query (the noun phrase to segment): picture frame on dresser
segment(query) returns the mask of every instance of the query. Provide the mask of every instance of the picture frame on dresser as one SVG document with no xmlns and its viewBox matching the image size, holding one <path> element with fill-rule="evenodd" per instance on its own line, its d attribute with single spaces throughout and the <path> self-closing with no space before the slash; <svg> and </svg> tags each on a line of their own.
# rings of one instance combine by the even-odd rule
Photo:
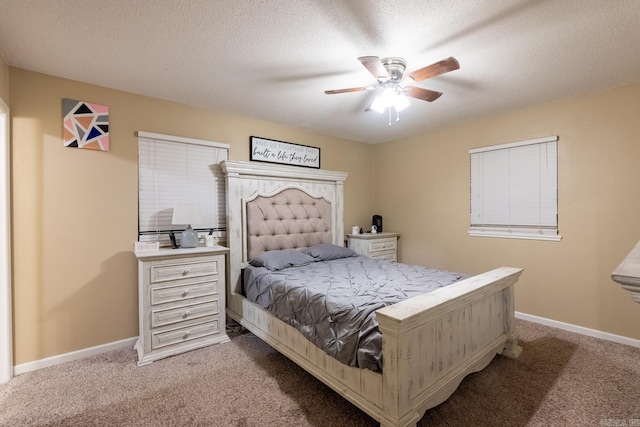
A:
<svg viewBox="0 0 640 427">
<path fill-rule="evenodd" d="M 228 248 L 219 246 L 182 249 L 162 249 L 154 251 L 134 251 L 138 261 L 139 324 L 139 337 L 135 345 L 138 355 L 138 366 L 143 366 L 160 359 L 210 345 L 229 341 L 226 331 L 225 316 L 225 296 Z"/>
</svg>

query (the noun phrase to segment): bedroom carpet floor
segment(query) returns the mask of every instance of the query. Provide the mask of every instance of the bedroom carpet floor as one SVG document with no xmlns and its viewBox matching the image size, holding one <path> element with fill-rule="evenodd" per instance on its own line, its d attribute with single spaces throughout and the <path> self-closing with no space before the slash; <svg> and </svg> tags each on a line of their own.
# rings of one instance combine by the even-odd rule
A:
<svg viewBox="0 0 640 427">
<path fill-rule="evenodd" d="M 76 361 L 23 374 L 0 386 L 0 426 L 375 426 L 379 424 L 250 333 L 232 334 L 232 342 L 213 346 L 158 361 L 139 369 L 136 363 L 137 356 L 132 348 L 113 351 Z M 517 320 L 524 354 L 516 361 L 497 356 L 486 369 L 465 378 L 458 389 L 446 402 L 428 411 L 419 426 L 640 426 L 640 349 L 584 336 L 524 321 Z"/>
</svg>

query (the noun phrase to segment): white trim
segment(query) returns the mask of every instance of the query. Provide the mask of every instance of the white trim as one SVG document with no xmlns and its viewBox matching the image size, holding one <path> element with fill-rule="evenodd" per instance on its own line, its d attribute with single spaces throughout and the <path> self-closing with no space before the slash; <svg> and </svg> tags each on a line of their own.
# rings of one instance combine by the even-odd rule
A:
<svg viewBox="0 0 640 427">
<path fill-rule="evenodd" d="M 230 149 L 230 144 L 197 139 L 155 133 L 143 131 L 137 131 L 137 136 L 140 137 L 153 139 L 174 142 L 179 142 L 191 144 Z"/>
<path fill-rule="evenodd" d="M 472 228 L 468 231 L 468 235 L 474 237 L 482 237 L 505 238 L 537 240 L 552 241 L 559 241 L 562 239 L 562 235 L 551 235 L 528 233 L 521 233 L 504 230 L 493 230 L 487 229 L 483 230 Z"/>
<path fill-rule="evenodd" d="M 527 140 L 514 142 L 471 149 L 469 149 L 469 154 L 479 153 L 496 150 L 512 148 L 529 145 L 540 144 L 550 142 L 557 142 L 558 138 L 557 134 L 552 136 L 543 137 Z"/>
<path fill-rule="evenodd" d="M 139 337 L 133 337 L 131 338 L 122 340 L 97 346 L 84 349 L 47 358 L 15 366 L 15 375 L 19 375 L 31 371 L 53 366 L 72 361 L 78 360 L 95 355 L 110 351 L 117 350 L 128 347 L 133 347 Z"/>
<path fill-rule="evenodd" d="M 8 381 L 13 377 L 12 346 L 12 322 L 11 285 L 12 281 L 11 262 L 11 234 L 10 159 L 10 109 L 0 97 L 0 130 L 3 134 L 0 138 L 0 181 L 0 217 L 0 273 L 0 294 L 0 342 L 0 384 Z"/>
<path fill-rule="evenodd" d="M 297 166 L 270 164 L 255 162 L 233 161 L 227 160 L 222 163 L 223 172 L 228 176 L 238 176 L 244 179 L 251 179 L 254 177 L 266 177 L 290 179 L 297 179 L 301 182 L 322 181 L 333 181 L 337 185 L 343 185 L 348 176 L 348 172 L 333 171 L 329 170 L 308 168 L 302 168 Z"/>
<path fill-rule="evenodd" d="M 24 373 L 81 359 L 106 352 L 134 346 L 138 338 L 138 336 L 126 339 L 101 345 L 51 357 L 15 366 L 14 374 L 19 375 Z M 640 340 L 604 332 L 575 325 L 515 311 L 516 318 L 576 333 L 635 347 L 640 349 Z"/>
<path fill-rule="evenodd" d="M 613 334 L 580 326 L 541 317 L 515 311 L 515 316 L 516 318 L 572 332 L 609 341 L 640 348 L 640 340 Z"/>
</svg>

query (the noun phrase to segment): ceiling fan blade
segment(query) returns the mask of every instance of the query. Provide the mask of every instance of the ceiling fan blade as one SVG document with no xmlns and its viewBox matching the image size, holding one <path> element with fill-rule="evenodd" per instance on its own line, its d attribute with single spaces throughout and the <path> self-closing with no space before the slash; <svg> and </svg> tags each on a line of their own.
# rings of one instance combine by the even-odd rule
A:
<svg viewBox="0 0 640 427">
<path fill-rule="evenodd" d="M 362 91 L 367 90 L 370 88 L 368 87 L 352 87 L 354 88 L 350 88 L 331 90 L 327 90 L 323 93 L 328 94 L 336 94 L 354 92 Z"/>
<path fill-rule="evenodd" d="M 460 68 L 458 61 L 452 57 L 448 58 L 440 61 L 423 68 L 417 70 L 413 72 L 409 75 L 413 80 L 417 82 L 449 72 Z"/>
<path fill-rule="evenodd" d="M 408 96 L 418 99 L 426 101 L 431 102 L 439 98 L 443 94 L 440 92 L 434 91 L 418 87 L 412 86 L 406 94 Z"/>
<path fill-rule="evenodd" d="M 388 71 L 386 69 L 382 63 L 379 57 L 373 56 L 365 56 L 357 58 L 377 80 L 386 80 L 390 78 Z"/>
</svg>

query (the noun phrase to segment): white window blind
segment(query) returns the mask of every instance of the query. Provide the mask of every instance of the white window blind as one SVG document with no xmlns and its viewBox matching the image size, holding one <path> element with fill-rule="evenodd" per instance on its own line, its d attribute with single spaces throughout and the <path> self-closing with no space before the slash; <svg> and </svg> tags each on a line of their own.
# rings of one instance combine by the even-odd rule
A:
<svg viewBox="0 0 640 427">
<path fill-rule="evenodd" d="M 469 150 L 471 165 L 471 225 L 468 235 L 477 236 L 523 238 L 549 240 L 560 240 L 558 233 L 557 168 L 557 136 L 542 138 Z"/>
<path fill-rule="evenodd" d="M 173 209 L 177 204 L 192 203 L 200 205 L 202 216 L 202 224 L 191 224 L 201 235 L 208 234 L 211 229 L 221 232 L 221 240 L 226 241 L 226 230 L 225 181 L 220 165 L 221 161 L 228 159 L 228 145 L 224 144 L 139 131 L 138 136 L 139 200 L 139 241 L 160 241 L 162 246 L 169 243 L 168 231 L 181 232 L 186 226 L 172 224 Z"/>
</svg>

